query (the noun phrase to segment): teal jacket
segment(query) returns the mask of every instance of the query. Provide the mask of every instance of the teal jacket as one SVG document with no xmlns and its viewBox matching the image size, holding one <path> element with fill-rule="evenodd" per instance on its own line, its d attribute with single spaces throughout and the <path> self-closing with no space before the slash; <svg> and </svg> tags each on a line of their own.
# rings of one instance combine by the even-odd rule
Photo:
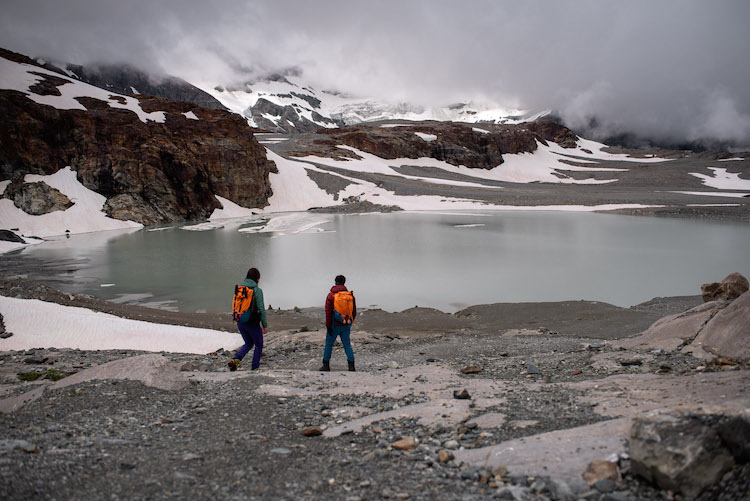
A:
<svg viewBox="0 0 750 501">
<path fill-rule="evenodd" d="M 245 279 L 240 285 L 252 288 L 254 292 L 255 309 L 259 314 L 260 322 L 265 329 L 267 326 L 266 312 L 264 304 L 263 292 L 255 281 L 251 279 Z M 247 323 L 250 321 L 253 311 L 249 310 L 241 315 L 238 323 Z"/>
</svg>

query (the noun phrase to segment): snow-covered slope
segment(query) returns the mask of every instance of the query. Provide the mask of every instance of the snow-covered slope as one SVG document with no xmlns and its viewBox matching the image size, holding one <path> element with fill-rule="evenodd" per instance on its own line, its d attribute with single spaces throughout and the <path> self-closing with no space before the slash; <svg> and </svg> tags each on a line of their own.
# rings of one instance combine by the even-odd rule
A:
<svg viewBox="0 0 750 501">
<path fill-rule="evenodd" d="M 385 120 L 399 120 L 422 121 L 427 120 L 483 123 L 514 124 L 533 120 L 549 114 L 550 109 L 532 113 L 526 110 L 507 108 L 488 103 L 462 103 L 444 106 L 427 107 L 401 102 L 390 103 L 364 97 L 355 97 L 333 92 L 316 90 L 304 83 L 300 77 L 289 76 L 247 84 L 232 88 L 206 86 L 203 90 L 211 94 L 229 109 L 246 117 L 252 126 L 283 132 L 301 132 L 320 127 L 328 128 L 365 122 Z"/>
</svg>

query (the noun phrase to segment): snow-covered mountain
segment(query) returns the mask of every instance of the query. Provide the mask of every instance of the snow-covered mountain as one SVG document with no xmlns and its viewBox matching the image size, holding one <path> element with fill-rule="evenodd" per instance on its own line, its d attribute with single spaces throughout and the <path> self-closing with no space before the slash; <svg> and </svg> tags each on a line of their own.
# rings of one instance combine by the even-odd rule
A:
<svg viewBox="0 0 750 501">
<path fill-rule="evenodd" d="M 336 92 L 316 90 L 305 83 L 300 76 L 276 76 L 267 79 L 234 87 L 214 86 L 203 89 L 229 109 L 246 117 L 251 126 L 276 132 L 310 132 L 322 127 L 329 128 L 385 120 L 399 120 L 422 121 L 428 120 L 476 123 L 515 124 L 533 120 L 550 114 L 550 109 L 536 112 L 501 107 L 492 104 L 469 102 L 442 106 L 426 107 L 403 102 L 387 102 L 377 99 L 352 96 Z"/>
</svg>

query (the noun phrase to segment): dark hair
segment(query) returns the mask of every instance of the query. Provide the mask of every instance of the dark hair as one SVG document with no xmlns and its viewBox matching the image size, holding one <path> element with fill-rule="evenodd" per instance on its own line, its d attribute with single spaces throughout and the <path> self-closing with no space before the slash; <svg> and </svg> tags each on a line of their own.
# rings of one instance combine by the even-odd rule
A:
<svg viewBox="0 0 750 501">
<path fill-rule="evenodd" d="M 344 285 L 346 280 L 345 276 L 341 275 L 339 275 L 335 277 L 335 284 L 338 285 Z"/>
<path fill-rule="evenodd" d="M 251 279 L 255 281 L 256 283 L 259 282 L 260 277 L 260 273 L 258 269 L 253 267 L 248 270 L 246 277 L 247 279 Z"/>
</svg>

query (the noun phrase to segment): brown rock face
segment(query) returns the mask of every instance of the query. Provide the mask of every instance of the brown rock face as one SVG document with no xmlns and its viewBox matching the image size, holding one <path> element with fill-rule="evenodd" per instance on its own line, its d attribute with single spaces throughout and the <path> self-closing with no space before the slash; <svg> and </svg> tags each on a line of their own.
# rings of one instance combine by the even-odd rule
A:
<svg viewBox="0 0 750 501">
<path fill-rule="evenodd" d="M 705 284 L 701 286 L 702 297 L 705 302 L 712 301 L 719 299 L 734 299 L 739 297 L 750 289 L 750 285 L 747 279 L 739 273 L 732 273 L 720 282 Z"/>
<path fill-rule="evenodd" d="M 479 125 L 444 122 L 432 122 L 406 126 L 392 127 L 383 127 L 368 125 L 351 126 L 340 129 L 321 129 L 316 132 L 329 137 L 337 142 L 386 159 L 431 157 L 457 166 L 462 165 L 472 168 L 491 169 L 503 163 L 503 154 L 531 153 L 537 149 L 537 141 L 545 144 L 549 141 L 555 141 L 565 147 L 575 147 L 576 136 L 568 129 L 553 122 L 541 120 L 527 124 L 515 125 L 505 125 L 483 124 Z M 426 140 L 414 133 L 428 134 L 436 137 L 433 141 Z M 488 132 L 478 132 L 475 128 L 480 128 Z"/>
<path fill-rule="evenodd" d="M 219 205 L 214 193 L 245 207 L 263 207 L 272 193 L 268 173 L 276 171 L 273 163 L 267 160 L 264 149 L 258 144 L 244 119 L 228 112 L 201 108 L 189 103 L 169 101 L 154 97 L 137 96 L 145 112 L 166 111 L 165 123 L 143 122 L 132 111 L 112 108 L 105 102 L 91 98 L 77 98 L 88 110 L 61 110 L 35 103 L 17 91 L 0 91 L 0 119 L 4 125 L 0 132 L 0 179 L 17 178 L 26 173 L 51 174 L 69 165 L 76 172 L 80 183 L 109 199 L 106 207 L 112 217 L 150 224 L 208 217 Z M 52 87 L 68 84 L 66 79 L 54 77 L 46 80 L 36 88 L 41 92 L 54 94 Z M 181 113 L 192 111 L 199 120 L 189 119 Z"/>
</svg>

